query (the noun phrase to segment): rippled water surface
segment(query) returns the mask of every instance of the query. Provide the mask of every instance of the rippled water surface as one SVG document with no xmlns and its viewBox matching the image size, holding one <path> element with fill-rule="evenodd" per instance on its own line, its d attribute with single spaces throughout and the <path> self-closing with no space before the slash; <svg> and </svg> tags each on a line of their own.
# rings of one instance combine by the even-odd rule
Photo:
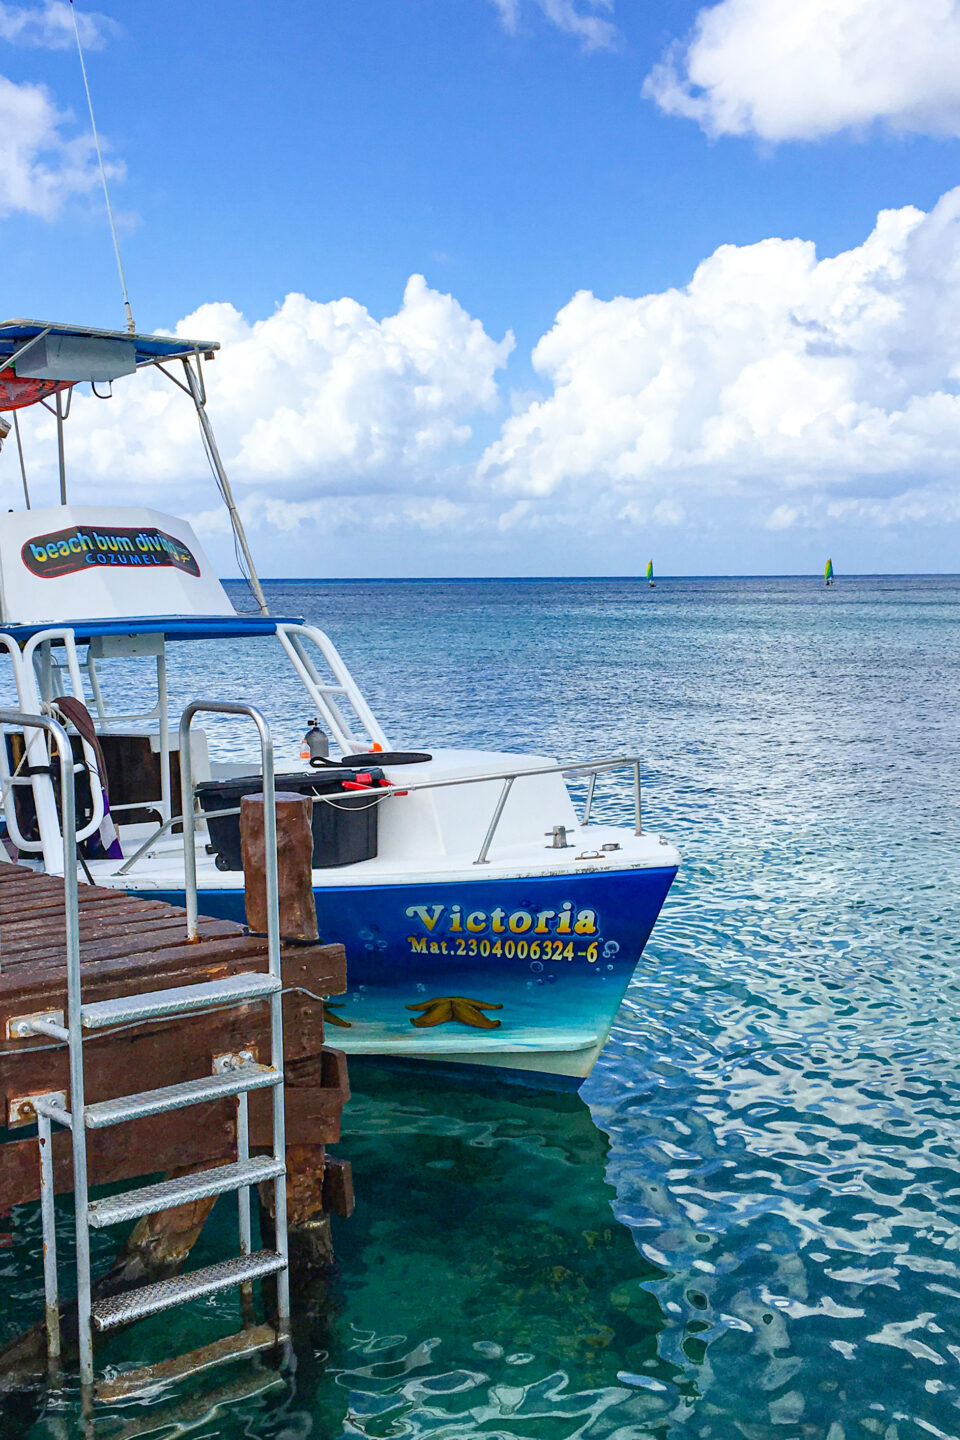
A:
<svg viewBox="0 0 960 1440">
<path fill-rule="evenodd" d="M 810 580 L 663 581 L 655 591 L 626 581 L 273 585 L 274 610 L 304 614 L 333 633 L 393 741 L 429 748 L 450 743 L 493 745 L 571 757 L 642 748 L 647 824 L 677 840 L 685 860 L 605 1052 L 580 1097 L 454 1085 L 357 1064 L 339 1152 L 354 1161 L 358 1212 L 337 1227 L 334 1275 L 296 1286 L 295 1358 L 286 1372 L 249 1368 L 98 1415 L 92 1433 L 251 1437 L 611 1437 L 865 1437 L 960 1436 L 960 911 L 956 794 L 960 769 L 958 579 L 846 579 L 829 592 Z M 213 670 L 200 651 L 184 646 L 173 664 L 174 697 L 229 692 L 232 668 L 243 669 L 245 697 L 264 703 L 291 752 L 307 711 L 278 666 L 221 646 Z M 0 1341 L 43 1312 L 34 1208 L 0 1218 Z M 201 1343 L 233 1323 L 232 1302 L 222 1297 L 113 1339 L 104 1358 L 117 1365 Z M 77 1433 L 73 1398 L 27 1388 L 0 1401 L 0 1435 L 56 1437 Z M 197 1254 L 209 1260 L 231 1242 L 230 1202 L 220 1201 Z M 628 820 L 629 795 L 612 784 L 598 809 Z M 235 750 L 247 741 L 224 729 L 215 747 Z"/>
</svg>

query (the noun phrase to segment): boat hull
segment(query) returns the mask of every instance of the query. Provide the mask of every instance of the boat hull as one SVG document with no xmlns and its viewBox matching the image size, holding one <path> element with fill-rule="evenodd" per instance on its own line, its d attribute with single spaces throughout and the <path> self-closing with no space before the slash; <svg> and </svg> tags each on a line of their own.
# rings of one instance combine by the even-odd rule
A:
<svg viewBox="0 0 960 1440">
<path fill-rule="evenodd" d="M 676 873 L 675 866 L 517 878 L 369 885 L 325 885 L 314 888 L 321 939 L 344 944 L 347 950 L 349 990 L 325 1006 L 331 1037 L 345 1052 L 481 1065 L 583 1079 L 596 1059 Z M 201 913 L 243 920 L 243 890 L 203 888 L 198 896 Z M 183 904 L 183 892 L 153 892 L 156 897 Z"/>
</svg>

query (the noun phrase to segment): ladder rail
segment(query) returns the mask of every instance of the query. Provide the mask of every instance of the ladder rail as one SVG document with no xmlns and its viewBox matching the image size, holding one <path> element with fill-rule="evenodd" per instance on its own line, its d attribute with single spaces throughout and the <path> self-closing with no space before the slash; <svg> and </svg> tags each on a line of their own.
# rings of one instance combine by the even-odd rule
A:
<svg viewBox="0 0 960 1440">
<path fill-rule="evenodd" d="M 188 938 L 197 939 L 196 832 L 190 724 L 199 711 L 245 716 L 257 724 L 262 750 L 269 974 L 226 979 L 224 990 L 266 999 L 270 1005 L 271 1063 L 266 1067 L 241 1054 L 228 1075 L 217 1068 L 212 1076 L 88 1105 L 84 1096 L 83 1030 L 112 1024 L 125 1012 L 138 1019 L 157 1014 L 195 1013 L 211 1003 L 210 986 L 181 987 L 83 1008 L 81 984 L 75 776 L 79 768 L 67 729 L 51 716 L 0 707 L 0 745 L 9 725 L 56 752 L 60 774 L 67 985 L 66 1026 L 57 1017 L 24 1016 L 22 1034 L 47 1034 L 67 1043 L 70 1081 L 69 1110 L 64 1092 L 33 1097 L 39 1136 L 47 1343 L 50 1363 L 56 1366 L 61 1351 L 52 1151 L 52 1122 L 70 1127 L 73 1156 L 80 1381 L 86 1393 L 94 1383 L 93 1326 L 102 1329 L 238 1283 L 245 1291 L 254 1277 L 276 1274 L 278 1340 L 289 1337 L 290 1311 L 285 1161 L 286 1157 L 283 1073 L 282 977 L 273 744 L 269 726 L 259 710 L 244 704 L 199 701 L 186 708 L 179 729 L 184 742 L 182 783 L 188 900 Z M 188 1188 L 211 1194 L 237 1191 L 241 1254 L 233 1259 L 173 1281 L 159 1282 L 113 1300 L 91 1303 L 90 1228 L 116 1222 L 126 1213 L 147 1213 L 179 1192 L 179 1185 L 163 1184 L 127 1194 L 125 1203 L 89 1202 L 86 1131 L 199 1103 L 214 1093 L 237 1096 L 238 1162 L 225 1170 L 202 1172 Z M 250 1159 L 247 1090 L 268 1086 L 273 1090 L 273 1156 L 268 1164 Z M 274 1186 L 275 1241 L 273 1251 L 251 1252 L 250 1187 L 269 1178 Z"/>
<path fill-rule="evenodd" d="M 258 708 L 243 702 L 194 700 L 184 710 L 180 720 L 179 737 L 181 763 L 181 810 L 184 840 L 184 861 L 188 940 L 198 939 L 198 899 L 197 884 L 195 788 L 190 730 L 195 716 L 202 713 L 230 715 L 253 720 L 260 739 L 265 851 L 265 877 L 269 974 L 282 983 L 282 966 L 279 921 L 279 889 L 276 822 L 276 800 L 273 739 L 268 722 Z M 285 1263 L 288 1259 L 287 1215 L 285 1174 L 278 1174 L 274 1180 L 275 1248 Z M 282 988 L 269 996 L 271 1035 L 271 1067 L 284 1075 L 283 1044 Z M 281 1083 L 273 1088 L 273 1154 L 277 1162 L 286 1162 L 284 1088 Z M 290 1316 L 289 1274 L 286 1265 L 277 1274 L 278 1329 L 287 1332 Z M 241 1243 L 249 1241 L 249 1187 L 239 1193 Z M 242 1127 L 243 1115 L 237 1115 Z"/>
<path fill-rule="evenodd" d="M 81 979 L 77 863 L 77 840 L 74 780 L 76 769 L 71 742 L 64 727 L 50 717 L 6 708 L 0 710 L 0 726 L 18 725 L 25 731 L 45 731 L 52 741 L 59 761 L 61 800 L 61 831 L 64 847 L 64 898 L 67 977 L 67 1021 L 70 1085 L 70 1104 L 75 1203 L 80 1367 L 82 1384 L 93 1384 L 93 1361 L 91 1325 L 91 1284 L 84 1084 L 82 1048 Z M 47 1331 L 51 1354 L 59 1352 L 59 1327 L 53 1325 L 52 1314 L 58 1310 L 56 1270 L 46 1273 Z M 44 1243 L 56 1257 L 52 1193 L 48 1204 L 42 1207 Z"/>
<path fill-rule="evenodd" d="M 329 636 L 314 625 L 278 623 L 276 634 L 318 711 L 329 727 L 333 738 L 343 754 L 351 753 L 358 744 L 378 745 L 385 750 L 389 748 L 385 734 L 353 677 Z M 336 683 L 332 685 L 322 679 L 304 642 L 309 642 L 320 652 Z M 338 694 L 346 700 L 365 734 L 357 735 L 335 699 Z"/>
</svg>

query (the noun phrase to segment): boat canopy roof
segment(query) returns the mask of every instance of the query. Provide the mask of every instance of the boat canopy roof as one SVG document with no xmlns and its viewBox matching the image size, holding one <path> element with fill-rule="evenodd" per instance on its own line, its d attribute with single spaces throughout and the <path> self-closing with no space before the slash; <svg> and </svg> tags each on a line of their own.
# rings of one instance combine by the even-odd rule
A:
<svg viewBox="0 0 960 1440">
<path fill-rule="evenodd" d="M 8 635 L 18 643 L 23 643 L 39 632 L 51 628 L 72 630 L 77 642 L 82 643 L 101 636 L 163 635 L 166 640 L 240 639 L 275 634 L 279 625 L 301 625 L 302 617 L 279 617 L 256 614 L 233 614 L 235 615 L 152 616 L 109 619 L 83 619 L 58 621 L 54 628 L 49 622 L 42 624 L 17 624 L 0 626 L 0 633 Z"/>
<path fill-rule="evenodd" d="M 111 349 L 117 358 L 132 356 L 134 364 L 119 374 L 162 360 L 174 360 L 192 357 L 198 351 L 207 355 L 219 349 L 219 341 L 194 340 L 162 335 L 147 335 L 28 319 L 14 319 L 0 323 L 0 368 L 29 341 L 39 342 L 39 337 L 69 340 L 68 352 L 76 354 L 82 350 L 105 357 Z M 23 356 L 23 370 L 18 366 L 18 373 L 25 373 L 29 368 L 28 358 L 35 345 Z M 70 375 L 49 377 L 68 380 L 78 378 Z M 114 342 L 108 345 L 99 345 L 95 342 Z M 95 378 L 109 379 L 106 375 Z"/>
</svg>

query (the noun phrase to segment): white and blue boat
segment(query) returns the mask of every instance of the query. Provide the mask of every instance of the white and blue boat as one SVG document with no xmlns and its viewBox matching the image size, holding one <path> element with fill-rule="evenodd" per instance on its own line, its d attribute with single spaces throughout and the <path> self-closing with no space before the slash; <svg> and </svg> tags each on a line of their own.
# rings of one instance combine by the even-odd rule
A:
<svg viewBox="0 0 960 1440">
<path fill-rule="evenodd" d="M 202 699 L 245 700 L 245 675 L 283 665 L 281 728 L 295 705 L 310 723 L 305 752 L 277 758 L 278 787 L 315 793 L 314 890 L 321 938 L 347 947 L 349 992 L 329 1008 L 337 1044 L 349 1053 L 479 1065 L 577 1080 L 590 1073 L 679 866 L 675 847 L 641 827 L 639 758 L 628 754 L 563 765 L 550 756 L 433 748 L 428 734 L 406 737 L 419 751 L 396 752 L 328 635 L 298 617 L 270 615 L 207 416 L 204 371 L 218 344 L 16 320 L 0 326 L 0 412 L 44 403 L 58 418 L 61 504 L 41 509 L 25 507 L 0 516 L 0 644 L 19 709 L 31 715 L 70 700 L 57 713 L 73 722 L 86 769 L 78 781 L 82 873 L 100 885 L 183 904 L 186 884 L 177 718 L 169 715 L 167 663 L 170 648 L 189 641 L 208 645 L 220 672 L 227 643 L 241 642 L 232 692 Z M 155 367 L 182 387 L 195 405 L 207 451 L 259 609 L 238 614 L 188 522 L 149 508 L 68 504 L 63 438 L 72 388 L 86 382 L 101 392 L 140 370 Z M 200 912 L 244 919 L 244 878 L 236 854 L 236 816 L 216 816 L 259 783 L 250 764 L 225 759 L 215 744 L 212 733 L 194 727 L 189 767 L 205 817 L 197 826 L 195 857 Z M 6 729 L 0 760 L 6 833 L 24 863 L 62 874 L 65 858 L 45 740 Z M 633 825 L 622 827 L 592 821 L 594 790 L 619 773 L 624 800 L 632 791 Z M 583 794 L 579 814 L 566 784 L 570 778 Z M 19 479 L 10 465 L 7 496 Z"/>
</svg>

